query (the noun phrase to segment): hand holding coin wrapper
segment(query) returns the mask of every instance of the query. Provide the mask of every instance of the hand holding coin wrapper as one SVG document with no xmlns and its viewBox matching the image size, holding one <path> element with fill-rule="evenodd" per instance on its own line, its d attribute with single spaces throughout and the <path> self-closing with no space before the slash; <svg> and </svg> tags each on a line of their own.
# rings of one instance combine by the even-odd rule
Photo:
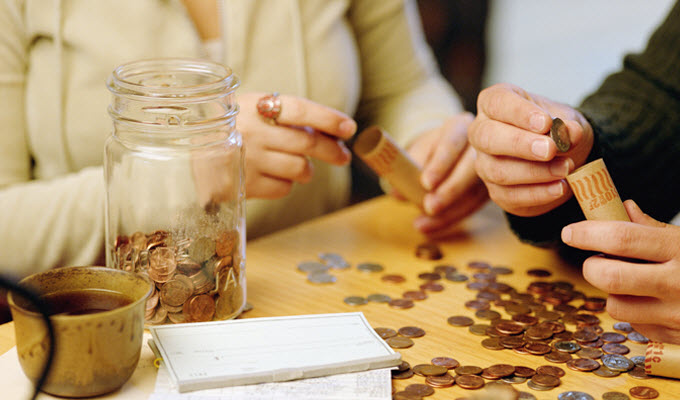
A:
<svg viewBox="0 0 680 400">
<path fill-rule="evenodd" d="M 396 190 L 412 203 L 421 206 L 426 192 L 420 183 L 421 169 L 410 157 L 390 136 L 387 132 L 376 126 L 370 126 L 357 135 L 353 148 L 356 154 L 379 176 L 384 179 Z"/>
</svg>

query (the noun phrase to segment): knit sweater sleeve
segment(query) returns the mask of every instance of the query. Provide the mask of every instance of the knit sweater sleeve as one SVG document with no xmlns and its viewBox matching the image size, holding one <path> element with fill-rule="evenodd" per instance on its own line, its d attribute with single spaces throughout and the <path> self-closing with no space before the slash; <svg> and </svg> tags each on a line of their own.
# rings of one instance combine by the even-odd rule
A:
<svg viewBox="0 0 680 400">
<path fill-rule="evenodd" d="M 672 9 L 664 22 L 652 35 L 643 53 L 625 56 L 622 70 L 609 76 L 598 90 L 584 100 L 579 109 L 589 121 L 595 132 L 595 143 L 589 159 L 603 158 L 622 199 L 634 199 L 642 210 L 659 220 L 668 221 L 680 210 L 680 191 L 677 186 L 680 179 L 680 142 L 678 134 L 680 130 L 680 1 Z M 559 238 L 562 227 L 584 218 L 576 202 L 573 198 L 562 206 L 546 214 L 532 218 L 524 218 L 508 214 L 508 219 L 513 230 L 523 241 L 545 246 L 554 245 L 563 246 Z"/>
</svg>

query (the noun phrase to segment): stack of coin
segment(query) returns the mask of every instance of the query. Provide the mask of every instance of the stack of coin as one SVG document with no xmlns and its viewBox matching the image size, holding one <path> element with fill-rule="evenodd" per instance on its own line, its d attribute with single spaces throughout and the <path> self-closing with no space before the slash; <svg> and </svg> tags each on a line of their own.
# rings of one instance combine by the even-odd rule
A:
<svg viewBox="0 0 680 400">
<path fill-rule="evenodd" d="M 146 322 L 150 324 L 197 322 L 230 318 L 238 314 L 245 303 L 244 289 L 245 285 L 241 253 L 238 247 L 239 231 L 226 229 L 208 234 L 198 232 L 194 237 L 186 236 L 187 230 L 170 231 L 158 230 L 148 234 L 136 232 L 129 236 L 118 236 L 112 248 L 113 265 L 121 269 L 147 274 L 155 283 L 154 291 L 147 301 L 145 315 Z"/>
</svg>

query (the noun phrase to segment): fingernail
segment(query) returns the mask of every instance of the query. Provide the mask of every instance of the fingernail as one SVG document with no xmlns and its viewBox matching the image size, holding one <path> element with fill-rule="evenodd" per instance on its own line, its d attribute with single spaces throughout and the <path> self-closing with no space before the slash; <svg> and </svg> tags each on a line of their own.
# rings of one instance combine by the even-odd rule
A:
<svg viewBox="0 0 680 400">
<path fill-rule="evenodd" d="M 564 190 L 563 186 L 561 182 L 556 183 L 558 184 L 553 184 L 549 186 L 548 187 L 548 193 L 549 193 L 555 197 L 559 197 L 563 195 L 564 191 Z"/>
<path fill-rule="evenodd" d="M 544 114 L 538 112 L 534 112 L 530 117 L 530 125 L 532 129 L 533 130 L 537 132 L 541 133 L 545 130 L 546 120 Z"/>
<path fill-rule="evenodd" d="M 556 177 L 563 178 L 567 176 L 569 172 L 570 167 L 569 162 L 569 160 L 562 160 L 559 162 L 555 163 L 551 163 L 550 168 L 549 168 L 552 175 Z"/>
<path fill-rule="evenodd" d="M 547 139 L 542 139 L 540 140 L 536 140 L 532 143 L 531 147 L 531 151 L 537 156 L 543 158 L 548 158 L 549 146 Z"/>
<path fill-rule="evenodd" d="M 356 122 L 353 120 L 349 119 L 342 122 L 339 126 L 339 130 L 344 134 L 349 136 L 355 133 L 357 128 Z"/>
<path fill-rule="evenodd" d="M 438 205 L 437 199 L 433 196 L 429 196 L 424 199 L 424 203 L 423 206 L 425 211 L 427 215 L 431 216 L 435 215 L 437 210 L 436 209 Z"/>
<path fill-rule="evenodd" d="M 565 243 L 567 243 L 571 242 L 572 234 L 572 228 L 569 226 L 567 226 L 563 228 L 561 234 L 562 241 Z"/>
<path fill-rule="evenodd" d="M 430 175 L 423 175 L 421 179 L 421 185 L 428 191 L 432 191 L 433 187 L 433 182 L 434 178 Z"/>
</svg>

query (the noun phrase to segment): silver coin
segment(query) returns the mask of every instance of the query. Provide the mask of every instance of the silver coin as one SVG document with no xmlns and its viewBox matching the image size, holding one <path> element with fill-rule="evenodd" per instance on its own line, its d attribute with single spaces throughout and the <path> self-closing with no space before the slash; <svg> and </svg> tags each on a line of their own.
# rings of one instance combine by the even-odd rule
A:
<svg viewBox="0 0 680 400">
<path fill-rule="evenodd" d="M 551 386 L 547 386 L 537 385 L 534 381 L 530 380 L 527 382 L 527 386 L 531 389 L 538 391 L 548 391 L 553 389 L 555 388 Z"/>
<path fill-rule="evenodd" d="M 329 267 L 336 269 L 345 269 L 350 267 L 350 264 L 340 255 L 336 253 L 319 253 L 319 258 L 325 262 Z"/>
<path fill-rule="evenodd" d="M 557 147 L 558 151 L 563 153 L 569 150 L 571 146 L 568 129 L 564 123 L 560 118 L 554 118 L 552 126 L 550 129 L 550 135 L 552 139 L 555 143 Z"/>
<path fill-rule="evenodd" d="M 632 326 L 627 322 L 618 322 L 613 325 L 613 329 L 621 332 L 628 333 L 632 332 L 633 330 Z"/>
<path fill-rule="evenodd" d="M 614 354 L 605 354 L 601 358 L 603 365 L 614 371 L 627 371 L 633 368 L 635 365 L 631 360 L 623 356 Z"/>
<path fill-rule="evenodd" d="M 326 265 L 319 262 L 313 261 L 307 261 L 299 263 L 297 267 L 299 271 L 307 273 L 316 272 L 324 272 L 329 271 L 330 267 Z"/>
<path fill-rule="evenodd" d="M 383 266 L 379 264 L 373 263 L 361 263 L 357 265 L 357 269 L 364 272 L 380 272 L 384 270 Z"/>
<path fill-rule="evenodd" d="M 636 331 L 633 331 L 627 334 L 628 341 L 629 340 L 630 340 L 636 343 L 647 344 L 649 341 L 649 339 L 643 335 Z"/>
<path fill-rule="evenodd" d="M 346 304 L 355 306 L 367 304 L 367 299 L 363 297 L 359 296 L 349 296 L 344 299 L 344 301 Z"/>
<path fill-rule="evenodd" d="M 322 272 L 312 272 L 307 275 L 308 280 L 313 283 L 332 283 L 336 282 L 337 278 L 334 276 L 329 274 L 329 273 L 321 271 Z"/>
<path fill-rule="evenodd" d="M 527 381 L 527 378 L 523 377 L 511 376 L 507 377 L 500 379 L 504 382 L 511 384 L 519 384 L 523 383 Z"/>
<path fill-rule="evenodd" d="M 630 360 L 634 362 L 635 365 L 644 368 L 645 366 L 645 356 L 635 356 L 630 358 Z"/>
<path fill-rule="evenodd" d="M 526 392 L 520 391 L 519 394 L 518 400 L 537 400 L 537 399 L 533 394 Z"/>
<path fill-rule="evenodd" d="M 469 279 L 467 275 L 455 272 L 453 273 L 447 273 L 445 276 L 447 280 L 454 282 L 464 282 L 468 280 Z"/>
<path fill-rule="evenodd" d="M 611 391 L 613 392 L 607 392 L 602 395 L 603 400 L 630 400 L 630 398 L 627 394 L 619 392 L 615 392 Z"/>
<path fill-rule="evenodd" d="M 574 391 L 567 391 L 569 392 L 564 392 L 559 394 L 558 396 L 558 400 L 595 400 L 591 395 L 584 392 Z"/>
<path fill-rule="evenodd" d="M 372 294 L 368 296 L 367 295 L 367 300 L 371 302 L 384 303 L 388 303 L 391 299 L 391 297 L 387 295 L 383 294 Z"/>
</svg>

